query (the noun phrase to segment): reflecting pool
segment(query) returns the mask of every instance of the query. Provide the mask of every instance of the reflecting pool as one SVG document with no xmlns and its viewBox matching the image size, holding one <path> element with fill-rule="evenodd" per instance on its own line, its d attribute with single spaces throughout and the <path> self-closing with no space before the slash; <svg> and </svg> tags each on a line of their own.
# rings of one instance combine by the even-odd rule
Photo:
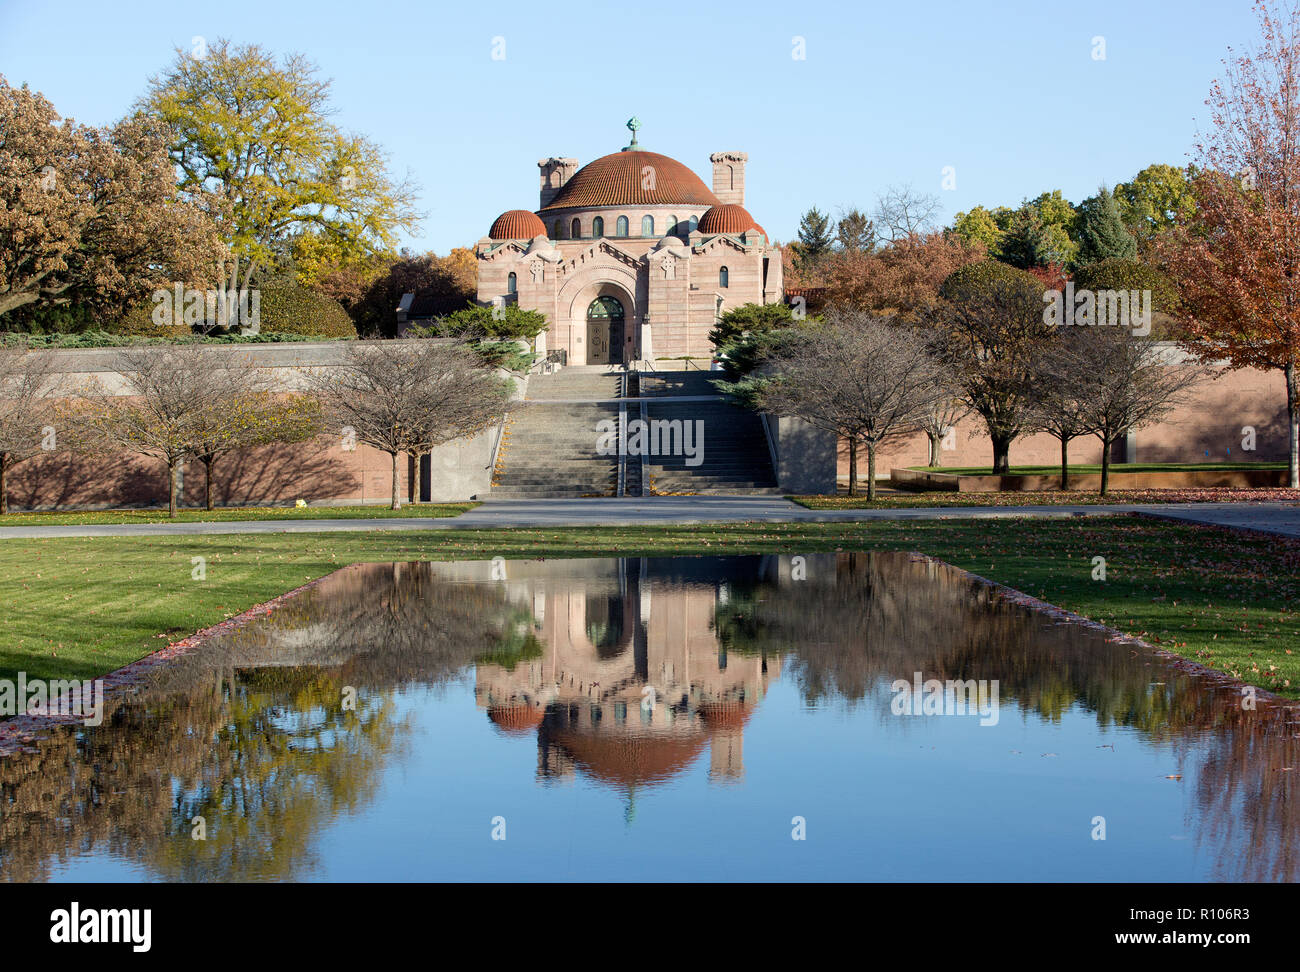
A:
<svg viewBox="0 0 1300 972">
<path fill-rule="evenodd" d="M 903 554 L 840 553 L 829 555 L 375 564 L 346 567 L 277 608 L 153 670 L 136 692 L 110 702 L 103 726 L 51 729 L 26 752 L 0 758 L 0 878 L 11 881 L 490 880 L 1295 881 L 1300 852 L 1300 716 L 1266 698 L 1244 707 L 1239 686 L 1153 652 L 1005 600 L 986 584 L 944 565 Z"/>
</svg>

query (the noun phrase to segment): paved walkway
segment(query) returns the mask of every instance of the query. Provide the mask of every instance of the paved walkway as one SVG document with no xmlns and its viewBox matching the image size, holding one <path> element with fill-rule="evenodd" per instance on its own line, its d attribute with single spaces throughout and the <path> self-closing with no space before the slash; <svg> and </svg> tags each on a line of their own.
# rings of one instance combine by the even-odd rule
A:
<svg viewBox="0 0 1300 972">
<path fill-rule="evenodd" d="M 1134 513 L 1204 524 L 1246 528 L 1300 539 L 1300 504 L 1264 503 L 987 507 L 812 511 L 779 497 L 751 496 L 686 496 L 639 499 L 489 499 L 481 506 L 456 518 L 419 518 L 312 520 L 0 527 L 0 539 L 105 536 L 133 536 L 343 532 L 390 530 L 488 529 L 518 527 L 576 527 L 606 525 L 679 525 L 745 522 L 857 522 L 862 521 L 1042 517 L 1053 518 Z"/>
</svg>

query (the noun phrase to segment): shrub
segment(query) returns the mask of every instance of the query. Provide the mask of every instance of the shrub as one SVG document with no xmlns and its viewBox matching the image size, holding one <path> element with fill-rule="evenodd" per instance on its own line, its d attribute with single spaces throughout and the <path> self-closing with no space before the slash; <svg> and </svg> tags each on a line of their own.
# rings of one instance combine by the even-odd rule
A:
<svg viewBox="0 0 1300 972">
<path fill-rule="evenodd" d="M 260 306 L 261 330 L 271 333 L 301 335 L 316 338 L 356 338 L 357 332 L 348 314 L 337 300 L 290 281 L 278 281 L 261 289 Z"/>
</svg>

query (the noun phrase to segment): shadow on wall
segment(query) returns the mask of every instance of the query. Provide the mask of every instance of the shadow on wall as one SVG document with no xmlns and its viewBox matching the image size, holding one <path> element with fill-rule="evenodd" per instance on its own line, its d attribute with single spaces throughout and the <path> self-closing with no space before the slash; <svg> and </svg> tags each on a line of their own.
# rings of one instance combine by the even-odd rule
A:
<svg viewBox="0 0 1300 972">
<path fill-rule="evenodd" d="M 118 455 L 92 456 L 69 453 L 56 453 L 33 458 L 17 467 L 8 479 L 11 509 L 42 509 L 87 506 L 136 506 L 165 504 L 167 500 L 165 469 L 161 463 L 143 457 Z"/>
<path fill-rule="evenodd" d="M 320 500 L 353 498 L 361 488 L 361 480 L 333 451 L 337 441 L 334 436 L 290 447 L 266 446 L 240 452 L 218 462 L 214 482 L 214 502 L 223 505 L 247 505 L 266 502 L 291 502 L 297 499 Z M 202 502 L 202 464 L 192 463 L 191 476 L 187 481 L 187 497 Z"/>
<path fill-rule="evenodd" d="M 35 458 L 17 467 L 9 479 L 11 510 L 92 507 L 165 506 L 168 498 L 166 468 L 161 461 L 139 456 L 108 455 L 100 456 L 59 453 Z M 225 456 L 215 464 L 213 495 L 215 505 L 233 506 L 292 502 L 297 499 L 354 501 L 360 496 L 361 480 L 355 465 L 334 452 L 335 438 L 325 437 L 293 446 L 264 446 Z M 201 506 L 204 502 L 205 469 L 201 462 L 192 459 L 185 465 L 183 506 Z"/>
</svg>

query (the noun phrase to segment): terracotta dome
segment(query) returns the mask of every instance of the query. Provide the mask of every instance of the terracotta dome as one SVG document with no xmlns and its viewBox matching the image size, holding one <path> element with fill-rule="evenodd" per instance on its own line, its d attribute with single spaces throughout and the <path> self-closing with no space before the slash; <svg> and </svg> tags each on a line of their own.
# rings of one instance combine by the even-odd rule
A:
<svg viewBox="0 0 1300 972">
<path fill-rule="evenodd" d="M 598 158 L 579 169 L 542 211 L 573 208 L 590 208 L 612 206 L 718 206 L 719 201 L 700 178 L 684 164 L 662 154 L 638 150 L 629 150 Z M 642 188 L 646 181 L 646 166 L 653 170 L 653 189 Z"/>
<path fill-rule="evenodd" d="M 495 240 L 530 240 L 539 235 L 546 236 L 546 229 L 542 221 L 535 213 L 525 210 L 510 210 L 501 214 L 493 223 L 488 234 L 489 238 Z"/>
<path fill-rule="evenodd" d="M 766 233 L 743 206 L 736 204 L 720 204 L 711 208 L 703 214 L 699 221 L 698 231 L 706 235 L 721 234 L 730 234 L 739 235 L 751 229 L 755 229 L 766 238 Z"/>
</svg>

